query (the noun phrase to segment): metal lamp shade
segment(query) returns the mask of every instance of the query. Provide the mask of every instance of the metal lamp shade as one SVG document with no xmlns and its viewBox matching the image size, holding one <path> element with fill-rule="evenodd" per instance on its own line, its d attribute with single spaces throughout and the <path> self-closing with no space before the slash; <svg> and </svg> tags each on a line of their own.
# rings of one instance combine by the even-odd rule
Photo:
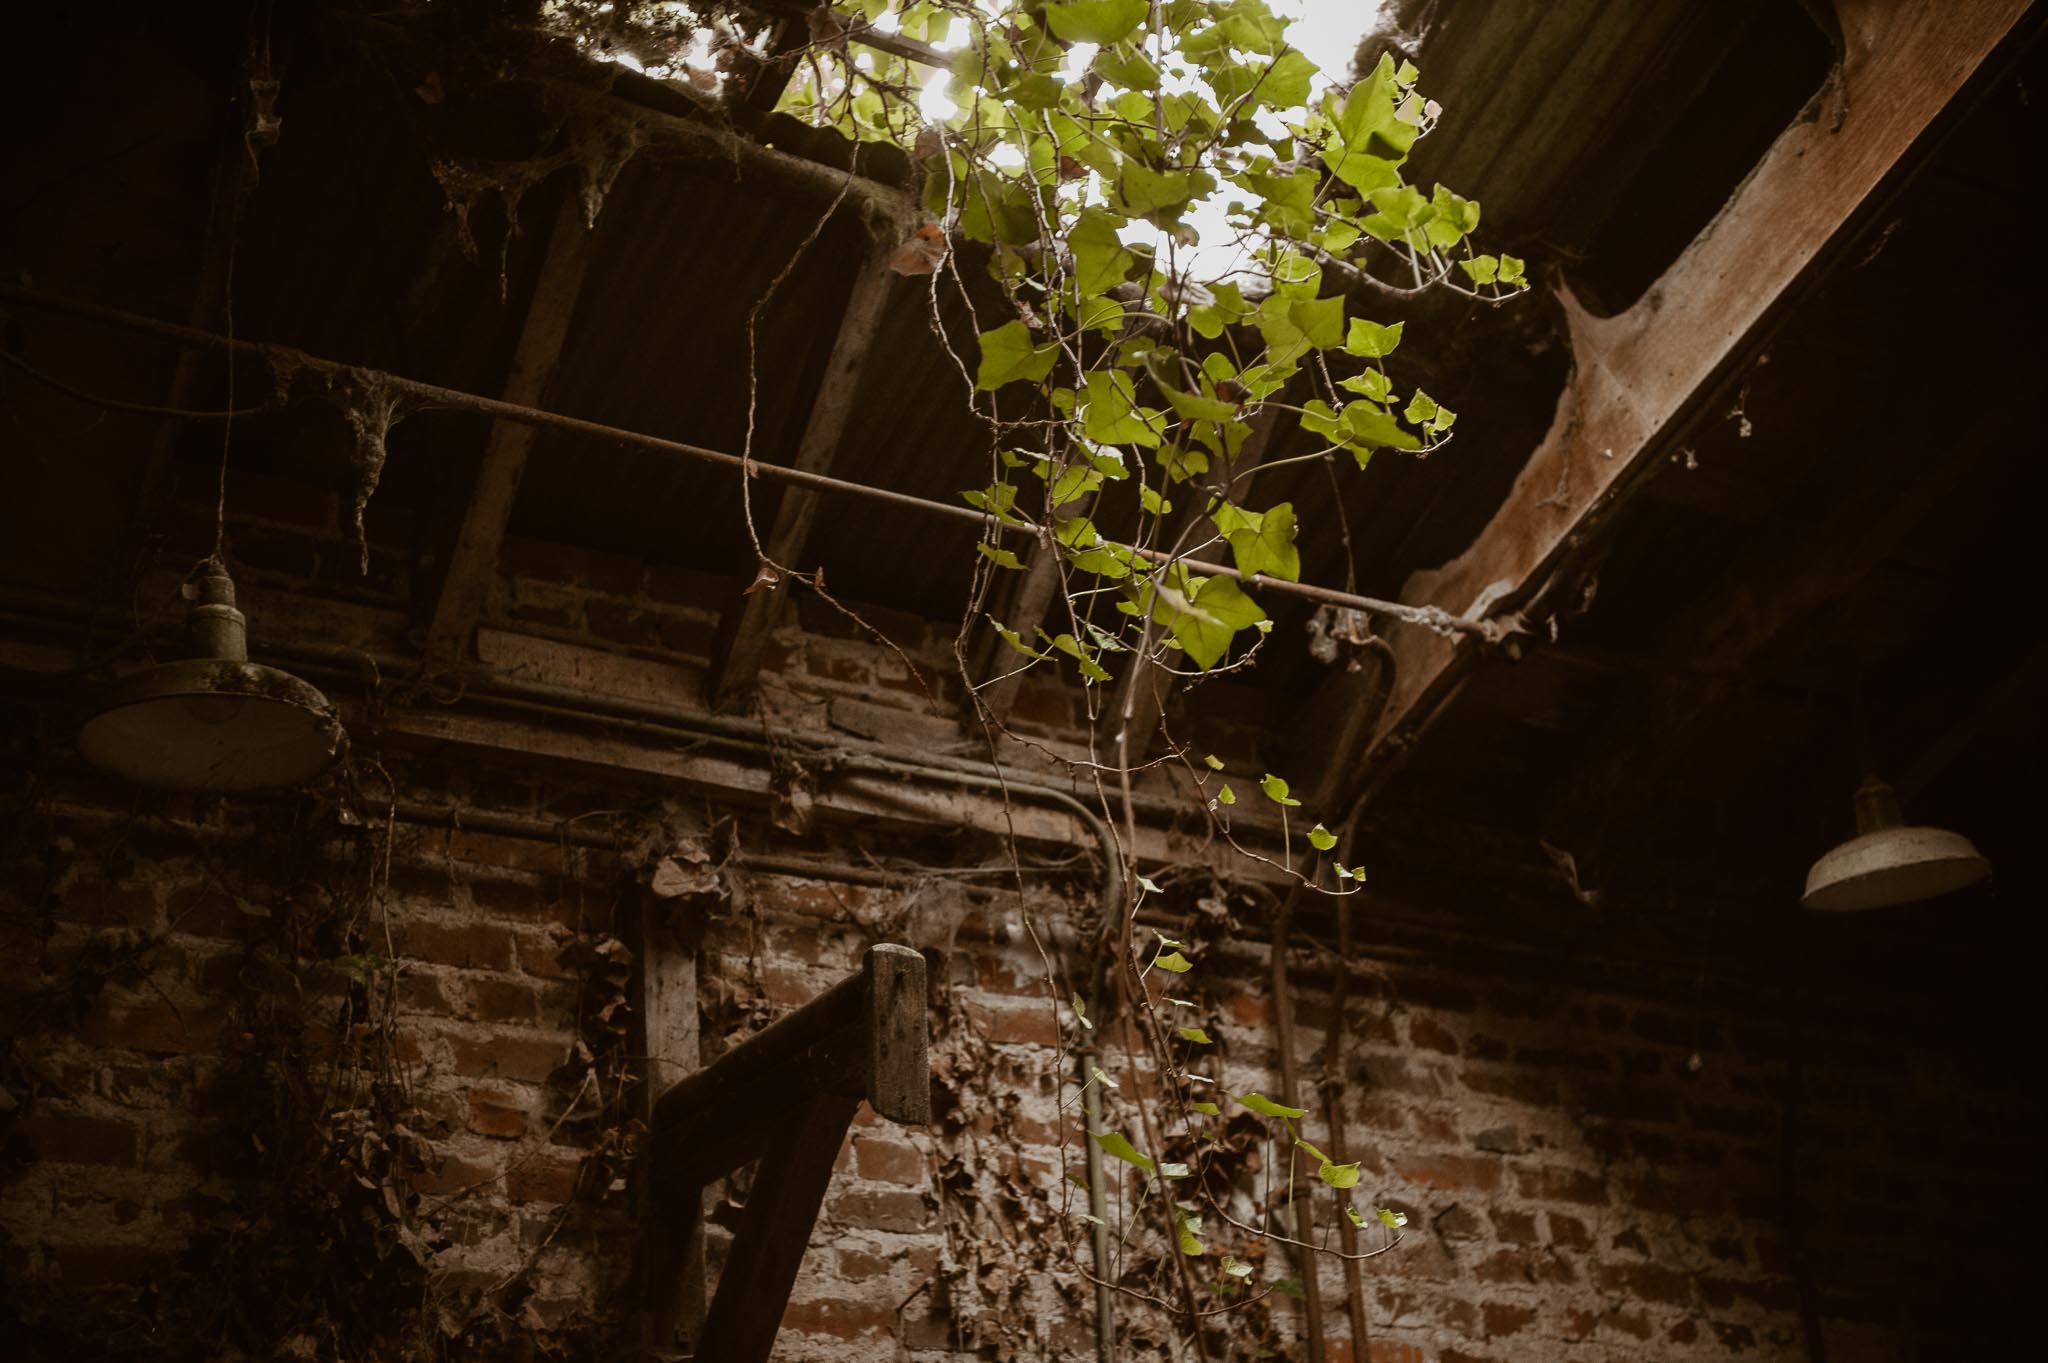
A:
<svg viewBox="0 0 2048 1363">
<path fill-rule="evenodd" d="M 188 616 L 188 629 L 197 657 L 151 667 L 115 683 L 79 731 L 78 752 L 95 766 L 142 785 L 183 790 L 238 792 L 294 786 L 313 780 L 333 762 L 344 734 L 333 707 L 317 689 L 288 673 L 247 661 L 245 620 L 235 608 L 232 583 L 217 571 L 197 580 L 197 599 Z"/>
<path fill-rule="evenodd" d="M 1904 826 L 1896 795 L 1883 783 L 1869 778 L 1856 794 L 1859 835 L 1825 853 L 1808 872 L 1802 907 L 1822 911 L 1854 911 L 1903 905 L 1964 889 L 1990 877 L 1992 867 L 1967 838 L 1945 829 Z"/>
</svg>

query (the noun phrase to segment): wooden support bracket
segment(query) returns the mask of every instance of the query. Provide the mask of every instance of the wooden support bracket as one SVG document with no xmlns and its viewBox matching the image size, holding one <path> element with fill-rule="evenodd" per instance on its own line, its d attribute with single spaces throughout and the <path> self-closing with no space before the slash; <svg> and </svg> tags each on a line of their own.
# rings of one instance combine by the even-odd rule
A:
<svg viewBox="0 0 2048 1363">
<path fill-rule="evenodd" d="M 1836 0 L 1846 46 L 1828 111 L 1790 124 L 1715 219 L 1632 308 L 1611 318 L 1597 318 L 1565 293 L 1576 370 L 1548 432 L 1494 517 L 1463 553 L 1441 568 L 1414 573 L 1401 593 L 1403 602 L 1470 620 L 1527 606 L 1568 550 L 1585 539 L 1615 498 L 1696 416 L 1715 384 L 1756 351 L 1768 323 L 1795 290 L 1814 279 L 1825 256 L 1844 248 L 1871 202 L 2021 20 L 2029 0 L 1958 0 L 1938 5 L 1895 4 L 1887 0 Z M 1389 637 L 1395 653 L 1394 686 L 1360 763 L 1350 752 L 1336 759 L 1367 774 L 1368 791 L 1383 784 L 1387 757 L 1406 750 L 1461 685 L 1474 651 L 1459 639 L 1410 629 Z"/>
<path fill-rule="evenodd" d="M 760 1161 L 748 1205 L 694 1349 L 694 1358 L 725 1363 L 767 1363 L 841 1144 L 862 1100 L 880 1116 L 911 1125 L 930 1121 L 926 962 L 920 953 L 902 945 L 882 944 L 868 949 L 861 971 L 744 1041 L 716 1061 L 668 1089 L 654 1105 L 648 1172 L 652 1186 L 642 1253 L 650 1317 L 672 1321 L 679 1283 L 659 1280 L 654 1269 L 677 1261 L 677 1247 L 698 1235 L 703 1187 L 748 1162 Z"/>
</svg>

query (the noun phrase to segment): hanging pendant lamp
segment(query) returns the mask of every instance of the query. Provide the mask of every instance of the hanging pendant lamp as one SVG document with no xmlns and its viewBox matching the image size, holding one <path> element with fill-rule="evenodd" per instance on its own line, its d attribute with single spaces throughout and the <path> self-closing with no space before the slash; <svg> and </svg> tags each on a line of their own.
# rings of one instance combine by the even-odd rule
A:
<svg viewBox="0 0 2048 1363">
<path fill-rule="evenodd" d="M 233 584 L 220 563 L 210 559 L 187 585 L 193 601 L 186 620 L 192 657 L 147 668 L 114 684 L 79 730 L 78 752 L 96 767 L 139 784 L 170 789 L 221 792 L 250 791 L 298 786 L 321 774 L 336 757 L 344 734 L 333 707 L 315 687 L 285 672 L 248 662 L 246 618 L 236 608 Z"/>
<path fill-rule="evenodd" d="M 1891 786 L 1867 776 L 1855 796 L 1858 835 L 1825 853 L 1810 869 L 1801 903 L 1807 910 L 1848 911 L 1893 907 L 1957 891 L 1982 882 L 1991 875 L 1991 865 L 1965 836 L 1945 829 L 1905 826 L 1898 799 Z"/>
</svg>

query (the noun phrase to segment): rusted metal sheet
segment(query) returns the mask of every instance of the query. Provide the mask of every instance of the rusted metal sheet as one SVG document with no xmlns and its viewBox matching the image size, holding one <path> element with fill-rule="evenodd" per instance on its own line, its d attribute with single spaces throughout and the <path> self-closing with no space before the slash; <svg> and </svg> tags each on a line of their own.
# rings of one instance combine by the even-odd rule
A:
<svg viewBox="0 0 2048 1363">
<path fill-rule="evenodd" d="M 1597 318 L 1564 293 L 1576 371 L 1551 424 L 1498 512 L 1465 552 L 1442 568 L 1412 574 L 1402 600 L 1470 620 L 1499 615 L 1541 588 L 1553 563 L 1582 536 L 1625 478 L 1672 437 L 1715 380 L 1749 351 L 1769 315 L 1856 217 L 1860 209 L 2005 38 L 2029 6 L 2025 0 L 1963 0 L 1941 5 L 1839 0 L 1846 49 L 1841 73 L 1809 117 L 1788 127 L 1720 214 L 1633 307 L 1611 318 Z M 1459 683 L 1461 640 L 1409 629 L 1390 637 L 1397 661 L 1393 692 L 1367 748 L 1366 773 L 1413 741 Z"/>
</svg>

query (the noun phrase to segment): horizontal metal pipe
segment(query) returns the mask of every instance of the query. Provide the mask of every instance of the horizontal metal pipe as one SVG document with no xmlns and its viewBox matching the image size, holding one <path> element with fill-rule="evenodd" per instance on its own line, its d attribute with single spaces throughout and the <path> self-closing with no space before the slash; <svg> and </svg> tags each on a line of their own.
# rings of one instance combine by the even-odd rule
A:
<svg viewBox="0 0 2048 1363">
<path fill-rule="evenodd" d="M 228 337 L 102 305 L 0 282 L 0 300 L 23 304 L 189 345 L 259 358 L 285 372 L 298 368 L 358 381 L 367 376 L 422 402 L 543 429 L 552 429 L 736 469 L 746 476 L 848 496 L 917 512 L 982 530 L 992 525 L 1000 533 L 1037 539 L 1040 529 L 1028 523 L 994 520 L 977 510 L 616 427 L 311 355 L 296 348 Z M 1258 575 L 1253 585 L 1275 594 L 1370 613 L 1435 631 L 1492 639 L 1497 629 L 1489 623 L 1462 619 L 1434 607 L 1421 607 Z M 1247 580 L 1234 568 L 1135 546 L 1110 544 L 1155 564 L 1177 563 L 1193 574 Z"/>
</svg>

